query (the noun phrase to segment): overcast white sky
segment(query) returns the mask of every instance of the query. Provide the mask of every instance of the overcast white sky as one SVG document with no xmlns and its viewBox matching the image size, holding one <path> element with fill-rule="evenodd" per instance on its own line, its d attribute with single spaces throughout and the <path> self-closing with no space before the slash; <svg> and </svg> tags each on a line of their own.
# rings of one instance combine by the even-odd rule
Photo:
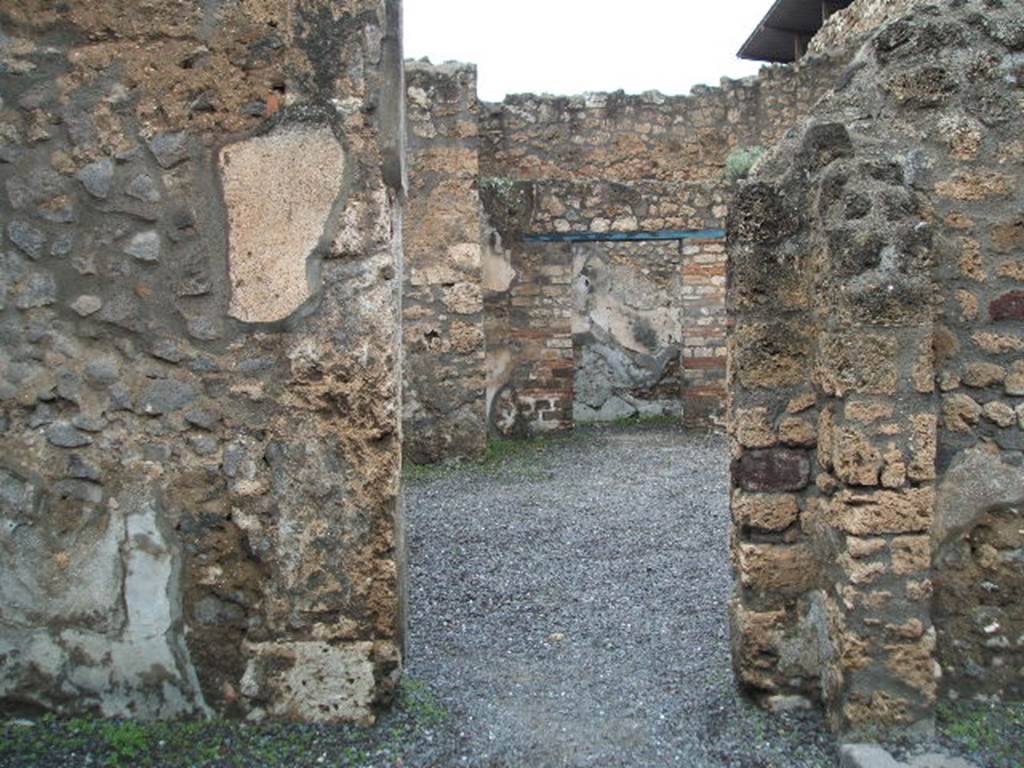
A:
<svg viewBox="0 0 1024 768">
<path fill-rule="evenodd" d="M 629 94 L 658 89 L 667 94 L 685 94 L 695 84 L 717 85 L 722 75 L 736 78 L 756 73 L 759 64 L 737 60 L 734 55 L 774 0 L 626 0 L 613 3 L 600 0 L 404 0 L 405 55 L 409 58 L 429 57 L 436 64 L 450 59 L 478 64 L 480 98 L 498 102 L 508 93 L 526 92 L 564 94 L 625 89 Z"/>
</svg>

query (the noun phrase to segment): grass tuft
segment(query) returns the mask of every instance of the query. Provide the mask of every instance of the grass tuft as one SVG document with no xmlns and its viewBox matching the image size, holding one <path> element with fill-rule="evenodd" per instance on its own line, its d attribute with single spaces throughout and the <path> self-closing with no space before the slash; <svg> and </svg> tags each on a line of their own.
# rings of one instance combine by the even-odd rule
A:
<svg viewBox="0 0 1024 768">
<path fill-rule="evenodd" d="M 726 159 L 725 173 L 728 179 L 735 181 L 746 178 L 750 173 L 756 163 L 765 153 L 765 149 L 760 146 L 753 146 L 735 149 Z"/>
<path fill-rule="evenodd" d="M 677 414 L 633 414 L 633 415 L 622 417 L 611 422 L 595 425 L 598 426 L 606 426 L 618 428 L 631 427 L 646 427 L 657 428 L 675 426 L 681 425 L 681 417 Z"/>
<path fill-rule="evenodd" d="M 988 755 L 992 768 L 1019 768 L 1024 765 L 1024 702 L 993 703 L 977 701 L 941 702 L 936 708 L 938 730 L 942 735 L 971 752 Z"/>
</svg>

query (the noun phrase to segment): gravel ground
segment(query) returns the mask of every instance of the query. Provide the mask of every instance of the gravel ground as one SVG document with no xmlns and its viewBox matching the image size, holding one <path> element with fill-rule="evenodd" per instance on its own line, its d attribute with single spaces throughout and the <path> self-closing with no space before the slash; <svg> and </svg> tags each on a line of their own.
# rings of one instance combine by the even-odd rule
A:
<svg viewBox="0 0 1024 768">
<path fill-rule="evenodd" d="M 572 437 L 502 444 L 484 465 L 411 472 L 405 497 L 410 566 L 409 658 L 400 703 L 374 727 L 202 722 L 142 726 L 87 719 L 0 720 L 0 766 L 367 766 L 374 768 L 542 768 L 575 767 L 801 768 L 835 766 L 835 745 L 816 710 L 769 716 L 736 693 L 730 666 L 726 604 L 730 586 L 727 546 L 727 449 L 723 437 L 684 432 L 672 427 L 633 426 L 579 429 Z M 940 708 L 940 745 L 984 768 L 1016 768 L 1024 764 L 1024 706 Z M 927 745 L 895 745 L 901 757 L 924 750 Z"/>
<path fill-rule="evenodd" d="M 489 471 L 457 471 L 411 482 L 406 494 L 410 563 L 409 675 L 426 682 L 458 727 L 459 739 L 442 744 L 422 765 L 523 766 L 822 766 L 834 764 L 834 748 L 815 712 L 772 719 L 737 696 L 731 674 L 726 606 L 731 582 L 728 561 L 727 453 L 724 438 L 667 428 L 585 428 L 566 441 L 547 441 Z"/>
</svg>

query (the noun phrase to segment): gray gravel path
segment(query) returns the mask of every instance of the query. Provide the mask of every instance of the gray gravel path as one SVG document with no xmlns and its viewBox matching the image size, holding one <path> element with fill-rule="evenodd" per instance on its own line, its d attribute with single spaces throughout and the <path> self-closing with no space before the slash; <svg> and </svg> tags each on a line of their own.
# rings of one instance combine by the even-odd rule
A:
<svg viewBox="0 0 1024 768">
<path fill-rule="evenodd" d="M 735 691 L 730 666 L 726 606 L 730 584 L 728 558 L 727 451 L 724 439 L 670 428 L 580 429 L 572 439 L 540 443 L 490 469 L 468 468 L 410 482 L 406 494 L 410 562 L 409 675 L 428 685 L 450 716 L 435 745 L 412 758 L 413 764 L 492 766 L 833 766 L 834 748 L 815 712 L 772 718 L 744 701 Z"/>
</svg>

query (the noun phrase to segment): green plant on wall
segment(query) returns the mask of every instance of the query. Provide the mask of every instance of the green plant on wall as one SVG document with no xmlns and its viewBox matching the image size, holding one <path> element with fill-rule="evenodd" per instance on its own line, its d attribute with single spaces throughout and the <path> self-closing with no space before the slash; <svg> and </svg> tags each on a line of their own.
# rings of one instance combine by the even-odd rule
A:
<svg viewBox="0 0 1024 768">
<path fill-rule="evenodd" d="M 479 192 L 485 207 L 492 219 L 497 218 L 495 224 L 501 230 L 515 229 L 528 221 L 532 207 L 531 185 L 502 177 L 482 177 L 479 181 Z"/>
<path fill-rule="evenodd" d="M 740 147 L 727 156 L 725 170 L 727 178 L 734 181 L 746 178 L 757 161 L 764 155 L 766 150 L 762 146 Z"/>
</svg>

